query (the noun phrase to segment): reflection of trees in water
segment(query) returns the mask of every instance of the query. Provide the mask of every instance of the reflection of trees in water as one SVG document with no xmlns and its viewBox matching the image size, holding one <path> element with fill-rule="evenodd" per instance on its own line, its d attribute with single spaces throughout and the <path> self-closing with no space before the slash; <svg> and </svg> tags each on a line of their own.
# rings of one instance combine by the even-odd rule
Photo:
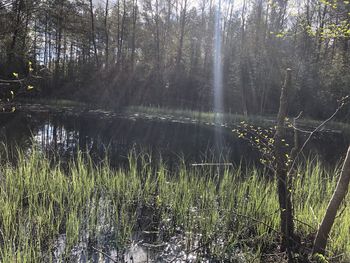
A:
<svg viewBox="0 0 350 263">
<path fill-rule="evenodd" d="M 217 133 L 213 127 L 167 121 L 133 120 L 124 118 L 106 119 L 86 116 L 74 117 L 63 115 L 51 115 L 46 113 L 30 114 L 17 113 L 0 116 L 2 125 L 0 137 L 2 141 L 8 144 L 10 149 L 17 145 L 22 148 L 29 149 L 32 143 L 32 134 L 37 145 L 48 154 L 59 154 L 59 156 L 69 158 L 75 155 L 79 149 L 87 152 L 96 159 L 104 158 L 107 152 L 111 160 L 112 165 L 118 165 L 126 163 L 129 152 L 133 149 L 150 153 L 156 160 L 162 153 L 162 159 L 171 165 L 177 163 L 180 156 L 189 162 L 199 162 L 218 159 L 218 156 L 226 157 L 229 162 L 238 163 L 243 159 L 249 163 L 258 159 L 258 155 L 246 142 L 236 138 L 230 131 L 225 128 L 221 130 L 220 135 L 221 141 L 219 150 L 215 145 Z M 309 149 L 322 155 L 326 161 L 336 162 L 346 149 L 343 149 L 346 141 L 344 136 L 325 134 L 320 134 L 309 144 Z"/>
<path fill-rule="evenodd" d="M 0 147 L 0 154 L 2 155 L 7 154 L 11 157 L 13 157 L 9 159 L 16 159 L 16 153 L 17 155 L 16 148 L 18 147 L 22 147 L 27 150 L 31 145 L 31 141 L 30 139 L 32 134 L 28 128 L 29 122 L 30 124 L 30 119 L 26 118 L 23 114 L 20 114 L 17 112 L 14 113 L 6 113 L 0 114 L 0 121 L 1 125 L 0 136 L 0 140 L 4 145 L 4 147 Z"/>
</svg>

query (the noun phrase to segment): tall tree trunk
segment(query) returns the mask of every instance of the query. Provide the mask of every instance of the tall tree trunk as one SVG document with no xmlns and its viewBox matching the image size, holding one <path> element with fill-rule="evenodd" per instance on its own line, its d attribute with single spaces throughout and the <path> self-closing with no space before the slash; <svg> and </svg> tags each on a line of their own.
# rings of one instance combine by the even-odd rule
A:
<svg viewBox="0 0 350 263">
<path fill-rule="evenodd" d="M 324 5 L 323 11 L 321 16 L 321 8 L 319 8 L 319 13 L 320 25 L 318 30 L 316 31 L 318 32 L 317 37 L 317 47 L 316 62 L 318 63 L 320 59 L 321 52 L 322 46 L 322 39 L 324 31 L 325 18 L 327 13 L 327 5 Z"/>
<path fill-rule="evenodd" d="M 99 61 L 97 51 L 96 37 L 95 32 L 94 14 L 93 9 L 93 5 L 92 0 L 90 0 L 90 7 L 91 25 L 91 34 L 94 51 L 94 53 L 95 61 L 98 68 L 99 65 Z"/>
<path fill-rule="evenodd" d="M 52 34 L 50 33 L 48 33 L 48 39 L 49 37 L 48 42 L 48 67 L 51 71 L 52 69 Z"/>
<path fill-rule="evenodd" d="M 343 43 L 342 54 L 344 58 L 344 63 L 347 64 L 348 64 L 349 60 L 349 50 L 350 34 L 347 34 L 343 39 Z M 350 4 L 346 5 L 346 19 L 348 27 L 349 29 L 350 21 Z"/>
<path fill-rule="evenodd" d="M 14 4 L 14 10 L 16 13 L 16 19 L 14 25 L 14 30 L 12 36 L 11 44 L 10 45 L 10 49 L 8 55 L 8 63 L 10 66 L 12 62 L 15 54 L 16 53 L 15 49 L 16 47 L 17 39 L 20 27 L 21 19 L 21 14 L 23 6 L 23 0 L 17 0 Z"/>
<path fill-rule="evenodd" d="M 205 26 L 206 26 L 205 35 L 207 36 L 205 39 L 204 55 L 203 68 L 204 75 L 207 76 L 207 80 L 209 80 L 210 72 L 210 62 L 212 50 L 211 51 L 212 46 L 211 35 L 212 33 L 210 29 L 211 27 L 211 22 L 210 24 L 211 19 L 213 16 L 213 7 L 212 0 L 210 0 L 209 4 L 208 19 Z"/>
<path fill-rule="evenodd" d="M 63 76 L 66 76 L 67 70 L 67 37 L 66 32 L 63 37 L 63 61 L 62 59 L 63 63 L 62 64 Z"/>
<path fill-rule="evenodd" d="M 241 33 L 240 54 L 240 62 L 241 88 L 241 93 L 242 109 L 244 116 L 248 116 L 247 97 L 247 93 L 249 78 L 248 62 L 247 61 L 246 49 L 245 44 L 246 46 L 245 33 L 245 18 L 246 4 L 246 0 L 244 0 L 242 9 L 241 18 L 242 23 L 241 28 Z"/>
<path fill-rule="evenodd" d="M 171 20 L 172 8 L 172 4 L 171 0 L 167 0 L 167 8 L 166 21 L 165 28 L 162 41 L 164 44 L 163 48 L 164 50 L 164 65 L 163 63 L 164 68 L 166 68 L 169 60 L 169 57 L 171 57 L 169 54 L 168 50 L 170 45 L 169 44 L 167 40 L 168 39 L 170 38 Z"/>
<path fill-rule="evenodd" d="M 179 43 L 177 52 L 176 65 L 176 70 L 178 74 L 178 70 L 179 71 L 182 59 L 183 48 L 184 40 L 185 29 L 187 12 L 187 1 L 189 0 L 184 0 L 184 7 L 182 8 L 181 15 L 180 35 Z"/>
<path fill-rule="evenodd" d="M 73 50 L 73 42 L 71 42 L 70 45 L 69 57 L 68 68 L 68 73 L 67 73 L 69 78 L 71 78 L 73 76 L 74 70 L 74 65 Z"/>
<path fill-rule="evenodd" d="M 294 240 L 294 233 L 293 212 L 291 198 L 291 187 L 289 184 L 288 172 L 288 168 L 286 164 L 288 159 L 286 155 L 282 141 L 285 137 L 285 119 L 287 115 L 288 101 L 288 94 L 291 88 L 291 69 L 287 69 L 286 74 L 285 81 L 281 91 L 280 102 L 279 110 L 277 118 L 277 125 L 276 132 L 274 138 L 274 150 L 276 161 L 276 174 L 278 195 L 280 210 L 280 224 L 282 236 L 281 249 L 287 251 L 289 262 L 292 262 L 292 245 L 291 241 Z"/>
<path fill-rule="evenodd" d="M 37 26 L 37 22 L 35 19 L 34 26 L 34 34 L 33 49 L 33 60 L 36 64 L 37 58 L 37 49 L 38 35 L 37 28 L 38 30 Z M 40 59 L 40 54 L 39 57 Z"/>
<path fill-rule="evenodd" d="M 318 230 L 314 243 L 313 250 L 312 254 L 324 254 L 327 243 L 328 237 L 335 220 L 337 212 L 342 202 L 345 198 L 348 190 L 350 179 L 350 148 L 349 146 L 347 153 L 342 169 L 340 177 L 337 184 L 336 188 L 327 208 L 326 213 Z"/>
<path fill-rule="evenodd" d="M 156 52 L 156 64 L 157 82 L 159 79 L 160 74 L 161 76 L 160 68 L 161 70 L 161 66 L 160 43 L 160 30 L 159 21 L 160 17 L 159 10 L 159 2 L 160 1 L 156 0 L 156 12 L 155 16 L 156 32 L 155 36 Z"/>
<path fill-rule="evenodd" d="M 59 8 L 60 8 L 58 20 L 58 31 L 56 34 L 56 54 L 55 69 L 56 75 L 57 77 L 60 70 L 60 61 L 61 55 L 62 37 L 63 18 L 63 16 L 64 0 L 61 0 Z"/>
<path fill-rule="evenodd" d="M 28 31 L 29 26 L 30 16 L 28 9 L 27 2 L 25 5 L 25 8 L 23 12 L 25 15 L 25 20 L 23 28 L 24 29 L 22 35 L 22 44 L 20 52 L 20 55 L 22 59 L 24 58 L 26 54 L 24 53 L 28 50 L 26 49 L 27 41 L 27 36 L 29 29 Z M 36 24 L 36 21 L 35 22 Z M 35 28 L 34 29 L 35 31 Z"/>
<path fill-rule="evenodd" d="M 117 5 L 116 3 L 117 7 L 117 55 L 116 59 L 117 69 L 119 66 L 119 62 L 120 46 L 120 0 L 117 0 Z"/>
<path fill-rule="evenodd" d="M 124 38 L 125 28 L 126 10 L 126 1 L 124 0 L 123 3 L 123 12 L 122 19 L 120 27 L 118 22 L 118 26 L 120 29 L 120 35 L 118 31 L 119 37 L 119 42 L 118 46 L 117 59 L 118 70 L 121 70 L 123 66 L 123 48 Z M 118 4 L 118 11 L 120 7 L 119 6 L 119 1 Z M 119 19 L 119 10 L 118 12 L 118 21 Z"/>
<path fill-rule="evenodd" d="M 131 57 L 131 69 L 132 73 L 134 71 L 135 63 L 135 59 L 136 41 L 136 27 L 137 19 L 138 5 L 137 0 L 133 0 L 133 15 L 132 32 L 132 41 L 131 46 L 132 44 Z"/>
<path fill-rule="evenodd" d="M 48 63 L 48 17 L 46 13 L 45 15 L 45 24 L 44 41 L 44 66 L 47 67 Z"/>
<path fill-rule="evenodd" d="M 105 67 L 108 68 L 109 62 L 109 38 L 108 21 L 108 10 L 109 0 L 106 0 L 105 11 L 105 22 L 104 20 L 105 28 L 105 42 L 106 40 L 105 47 Z"/>
</svg>

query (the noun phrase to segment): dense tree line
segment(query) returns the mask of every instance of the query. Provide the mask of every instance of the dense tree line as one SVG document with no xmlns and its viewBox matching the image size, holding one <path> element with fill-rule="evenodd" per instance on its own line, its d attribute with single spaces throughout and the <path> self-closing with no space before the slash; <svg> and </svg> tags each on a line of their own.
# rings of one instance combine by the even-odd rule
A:
<svg viewBox="0 0 350 263">
<path fill-rule="evenodd" d="M 206 110 L 213 109 L 213 65 L 215 13 L 219 7 L 219 0 L 51 0 L 0 0 L 0 79 L 14 79 L 13 72 L 18 73 L 20 77 L 29 75 L 27 63 L 32 62 L 34 72 L 42 77 L 34 81 L 40 96 L 80 99 L 84 101 L 108 104 L 116 107 L 133 104 L 154 105 Z M 247 114 L 264 114 L 277 112 L 279 94 L 284 72 L 287 67 L 293 70 L 293 90 L 291 96 L 292 113 L 302 110 L 312 116 L 321 118 L 333 111 L 338 99 L 349 93 L 350 77 L 349 45 L 350 31 L 350 5 L 348 0 L 221 0 L 221 14 L 220 25 L 224 98 L 225 111 Z"/>
</svg>

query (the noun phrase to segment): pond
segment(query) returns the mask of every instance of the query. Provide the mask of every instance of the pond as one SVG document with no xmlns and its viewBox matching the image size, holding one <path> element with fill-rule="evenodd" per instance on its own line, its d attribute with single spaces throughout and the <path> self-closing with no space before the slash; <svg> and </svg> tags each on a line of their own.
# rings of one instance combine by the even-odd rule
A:
<svg viewBox="0 0 350 263">
<path fill-rule="evenodd" d="M 236 164 L 244 163 L 259 164 L 259 153 L 247 141 L 240 138 L 232 131 L 234 124 L 217 125 L 188 118 L 180 118 L 171 116 L 154 116 L 137 112 L 131 114 L 106 112 L 101 110 L 77 110 L 73 108 L 56 109 L 40 105 L 26 105 L 21 107 L 14 113 L 0 114 L 1 128 L 0 139 L 10 146 L 15 146 L 24 149 L 30 148 L 33 142 L 43 151 L 50 153 L 56 153 L 63 157 L 73 156 L 79 149 L 85 151 L 98 158 L 102 158 L 107 151 L 113 166 L 127 165 L 128 154 L 133 150 L 147 152 L 157 159 L 161 157 L 167 165 L 172 166 L 182 160 L 187 164 L 214 162 L 224 162 Z M 342 131 L 332 131 L 330 132 L 320 132 L 314 135 L 307 146 L 304 156 L 316 155 L 328 164 L 335 164 L 344 156 L 349 140 Z M 307 134 L 301 134 L 301 142 L 306 139 Z M 292 141 L 292 135 L 290 131 L 287 140 Z"/>
</svg>

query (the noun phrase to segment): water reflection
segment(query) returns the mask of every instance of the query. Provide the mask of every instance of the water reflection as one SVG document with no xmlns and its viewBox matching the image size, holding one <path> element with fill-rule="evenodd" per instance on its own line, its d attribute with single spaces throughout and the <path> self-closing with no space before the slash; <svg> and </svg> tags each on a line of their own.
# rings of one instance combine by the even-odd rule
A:
<svg viewBox="0 0 350 263">
<path fill-rule="evenodd" d="M 86 151 L 96 158 L 103 158 L 108 152 L 113 166 L 127 165 L 127 157 L 131 150 L 144 151 L 150 153 L 154 159 L 160 158 L 171 166 L 177 164 L 181 156 L 187 163 L 198 163 L 219 160 L 223 155 L 227 162 L 238 164 L 242 162 L 258 162 L 259 154 L 245 141 L 236 137 L 228 127 L 220 127 L 220 135 L 222 146 L 220 154 L 215 151 L 217 140 L 217 129 L 212 125 L 194 123 L 191 121 L 187 122 L 179 122 L 174 119 L 170 121 L 158 119 L 130 118 L 119 116 L 111 118 L 104 118 L 98 115 L 90 115 L 54 114 L 46 112 L 18 113 L 0 115 L 0 119 L 2 126 L 0 135 L 1 141 L 5 142 L 10 148 L 17 146 L 23 149 L 27 149 L 31 147 L 33 140 L 43 152 L 58 154 L 62 157 L 71 157 L 80 149 Z M 345 152 L 349 139 L 342 134 L 320 133 L 309 143 L 306 155 L 310 152 L 318 153 L 326 162 L 333 163 L 338 162 Z"/>
<path fill-rule="evenodd" d="M 113 165 L 122 165 L 126 160 L 129 153 L 132 149 L 145 151 L 151 154 L 155 158 L 159 158 L 162 154 L 162 159 L 171 165 L 181 158 L 188 162 L 202 162 L 209 158 L 214 160 L 215 156 L 213 151 L 215 143 L 215 127 L 190 123 L 182 123 L 174 121 L 153 120 L 120 118 L 107 119 L 88 116 L 75 116 L 40 113 L 25 114 L 16 112 L 12 119 L 3 119 L 2 140 L 11 145 L 18 145 L 23 148 L 30 148 L 32 135 L 38 146 L 44 151 L 48 152 L 53 151 L 64 157 L 72 156 L 79 149 L 88 151 L 91 155 L 102 158 L 107 151 L 110 156 Z M 242 140 L 236 140 L 230 130 L 226 129 L 220 133 L 224 144 L 221 154 L 227 157 L 230 161 L 239 163 L 241 159 L 255 160 L 254 152 Z"/>
</svg>

